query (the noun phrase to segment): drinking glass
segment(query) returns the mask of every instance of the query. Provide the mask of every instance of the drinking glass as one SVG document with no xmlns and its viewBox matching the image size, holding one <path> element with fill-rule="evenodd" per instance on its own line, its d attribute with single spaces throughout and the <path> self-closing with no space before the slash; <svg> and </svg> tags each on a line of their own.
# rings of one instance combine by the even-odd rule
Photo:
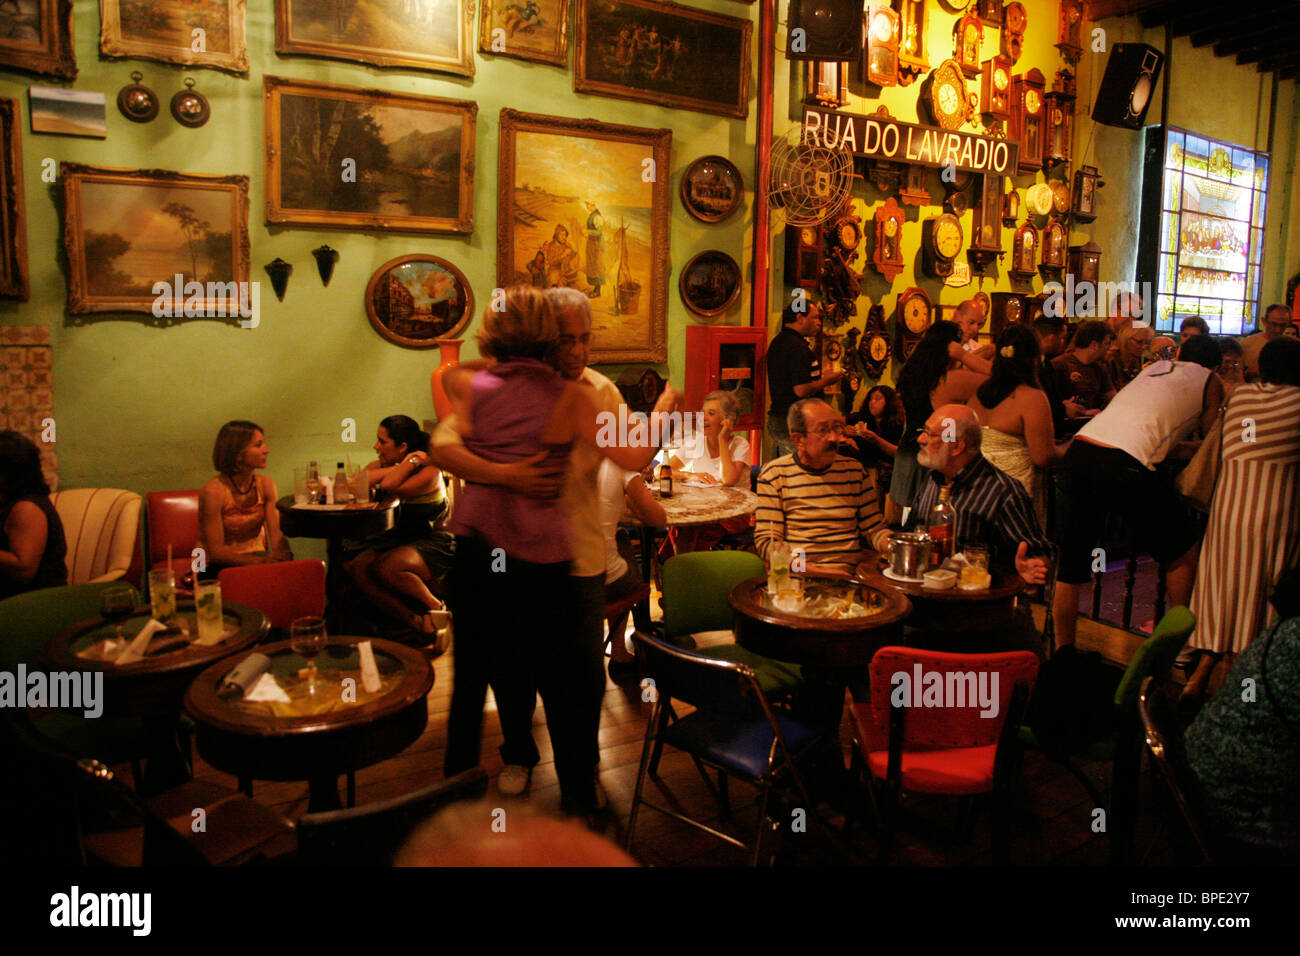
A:
<svg viewBox="0 0 1300 956">
<path fill-rule="evenodd" d="M 987 546 L 977 545 L 970 545 L 963 549 L 968 565 L 978 568 L 982 570 L 987 570 L 989 561 L 989 554 Z"/>
<path fill-rule="evenodd" d="M 366 503 L 370 501 L 370 474 L 366 468 L 354 465 L 354 470 L 349 473 L 349 481 L 355 501 L 359 503 Z"/>
<path fill-rule="evenodd" d="M 293 486 L 294 504 L 299 505 L 308 503 L 309 499 L 308 484 L 308 471 L 307 467 L 298 467 L 293 469 Z"/>
<path fill-rule="evenodd" d="M 174 571 L 171 567 L 148 571 L 148 579 L 152 618 L 162 623 L 169 623 L 176 613 L 176 605 Z"/>
<path fill-rule="evenodd" d="M 131 616 L 135 608 L 135 594 L 134 589 L 128 586 L 119 586 L 106 589 L 101 594 L 100 608 L 102 615 L 116 625 L 116 633 L 119 640 L 125 640 L 122 628 L 123 622 Z"/>
<path fill-rule="evenodd" d="M 219 643 L 224 633 L 224 624 L 221 588 L 219 581 L 212 579 L 204 579 L 195 583 L 195 599 L 198 640 L 204 643 Z"/>
<path fill-rule="evenodd" d="M 325 621 L 319 617 L 303 617 L 294 620 L 290 626 L 290 646 L 293 651 L 306 659 L 309 665 L 308 696 L 315 696 L 317 669 L 314 662 L 315 658 L 326 645 L 327 636 Z"/>
<path fill-rule="evenodd" d="M 789 581 L 792 552 L 789 543 L 783 540 L 773 542 L 769 554 L 768 589 L 770 594 L 774 596 L 785 589 L 785 582 Z"/>
</svg>

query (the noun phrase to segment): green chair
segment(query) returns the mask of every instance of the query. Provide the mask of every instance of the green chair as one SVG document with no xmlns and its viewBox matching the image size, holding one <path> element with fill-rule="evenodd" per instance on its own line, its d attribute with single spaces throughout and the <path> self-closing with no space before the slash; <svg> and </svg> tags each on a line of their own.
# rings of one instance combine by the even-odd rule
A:
<svg viewBox="0 0 1300 956">
<path fill-rule="evenodd" d="M 1111 841 L 1110 861 L 1113 866 L 1125 863 L 1134 834 L 1144 739 L 1138 704 L 1141 688 L 1146 678 L 1166 679 L 1178 655 L 1195 626 L 1195 617 L 1185 605 L 1168 610 L 1148 638 L 1140 645 L 1121 676 L 1113 698 L 1113 725 L 1102 729 L 1084 746 L 1067 755 L 1049 755 L 1032 729 L 1026 725 L 1020 728 L 1020 741 L 1028 749 L 1039 750 L 1066 768 L 1083 786 L 1098 807 L 1105 805 L 1100 792 L 1074 761 L 1080 760 L 1112 762 L 1111 802 L 1107 822 Z"/>
<path fill-rule="evenodd" d="M 121 580 L 38 589 L 0 601 L 0 670 L 15 671 L 18 664 L 36 665 L 40 651 L 54 635 L 66 627 L 99 614 L 101 593 L 107 588 L 124 586 Z M 95 758 L 109 764 L 130 762 L 137 786 L 141 778 L 140 758 L 146 751 L 144 722 L 139 718 L 115 718 L 105 715 L 97 719 L 87 719 L 76 713 L 51 712 L 34 718 L 30 722 L 38 732 L 67 753 L 80 757 Z M 26 715 L 11 711 L 10 719 L 23 719 Z"/>
<path fill-rule="evenodd" d="M 753 553 L 737 551 L 684 552 L 671 558 L 663 566 L 663 621 L 665 638 L 671 643 L 680 643 L 692 633 L 733 629 L 734 613 L 728 602 L 729 593 L 740 582 L 765 573 L 764 561 Z M 789 694 L 803 683 L 802 671 L 799 665 L 764 657 L 735 644 L 723 644 L 702 649 L 697 653 L 714 659 L 743 664 L 753 670 L 765 695 L 769 698 L 778 698 Z"/>
</svg>

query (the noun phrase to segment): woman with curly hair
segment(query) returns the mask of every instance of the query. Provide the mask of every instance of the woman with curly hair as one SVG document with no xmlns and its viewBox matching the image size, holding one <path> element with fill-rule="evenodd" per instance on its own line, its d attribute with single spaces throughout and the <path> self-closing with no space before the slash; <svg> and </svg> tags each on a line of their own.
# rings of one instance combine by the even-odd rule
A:
<svg viewBox="0 0 1300 956">
<path fill-rule="evenodd" d="M 0 431 L 0 599 L 42 588 L 67 584 L 66 543 L 61 522 L 49 498 L 50 489 L 41 473 L 38 447 L 28 438 L 15 431 Z"/>
</svg>

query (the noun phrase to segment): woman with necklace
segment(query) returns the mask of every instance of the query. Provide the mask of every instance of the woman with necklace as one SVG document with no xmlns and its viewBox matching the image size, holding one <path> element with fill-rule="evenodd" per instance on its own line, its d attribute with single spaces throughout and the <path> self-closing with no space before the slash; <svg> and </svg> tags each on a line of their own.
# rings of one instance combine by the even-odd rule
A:
<svg viewBox="0 0 1300 956">
<path fill-rule="evenodd" d="M 252 421 L 236 420 L 223 425 L 214 444 L 213 463 L 219 473 L 202 488 L 199 504 L 199 544 L 205 551 L 209 574 L 228 566 L 260 564 L 292 559 L 292 553 L 279 527 L 275 484 L 268 476 L 255 474 L 257 470 L 265 468 L 269 451 L 262 429 Z"/>
</svg>

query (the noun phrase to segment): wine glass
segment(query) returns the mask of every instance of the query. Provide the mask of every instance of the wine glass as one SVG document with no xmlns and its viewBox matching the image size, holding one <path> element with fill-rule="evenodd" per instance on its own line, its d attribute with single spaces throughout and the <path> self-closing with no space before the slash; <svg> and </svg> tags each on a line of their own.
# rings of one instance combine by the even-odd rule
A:
<svg viewBox="0 0 1300 956">
<path fill-rule="evenodd" d="M 131 616 L 135 609 L 135 590 L 129 586 L 118 586 L 106 589 L 101 593 L 100 608 L 102 615 L 107 619 L 115 624 L 118 640 L 125 640 L 122 628 L 123 622 Z"/>
<path fill-rule="evenodd" d="M 289 643 L 292 650 L 306 659 L 309 667 L 308 696 L 315 696 L 317 669 L 313 659 L 326 647 L 327 635 L 325 621 L 319 617 L 302 617 L 291 622 Z"/>
</svg>

